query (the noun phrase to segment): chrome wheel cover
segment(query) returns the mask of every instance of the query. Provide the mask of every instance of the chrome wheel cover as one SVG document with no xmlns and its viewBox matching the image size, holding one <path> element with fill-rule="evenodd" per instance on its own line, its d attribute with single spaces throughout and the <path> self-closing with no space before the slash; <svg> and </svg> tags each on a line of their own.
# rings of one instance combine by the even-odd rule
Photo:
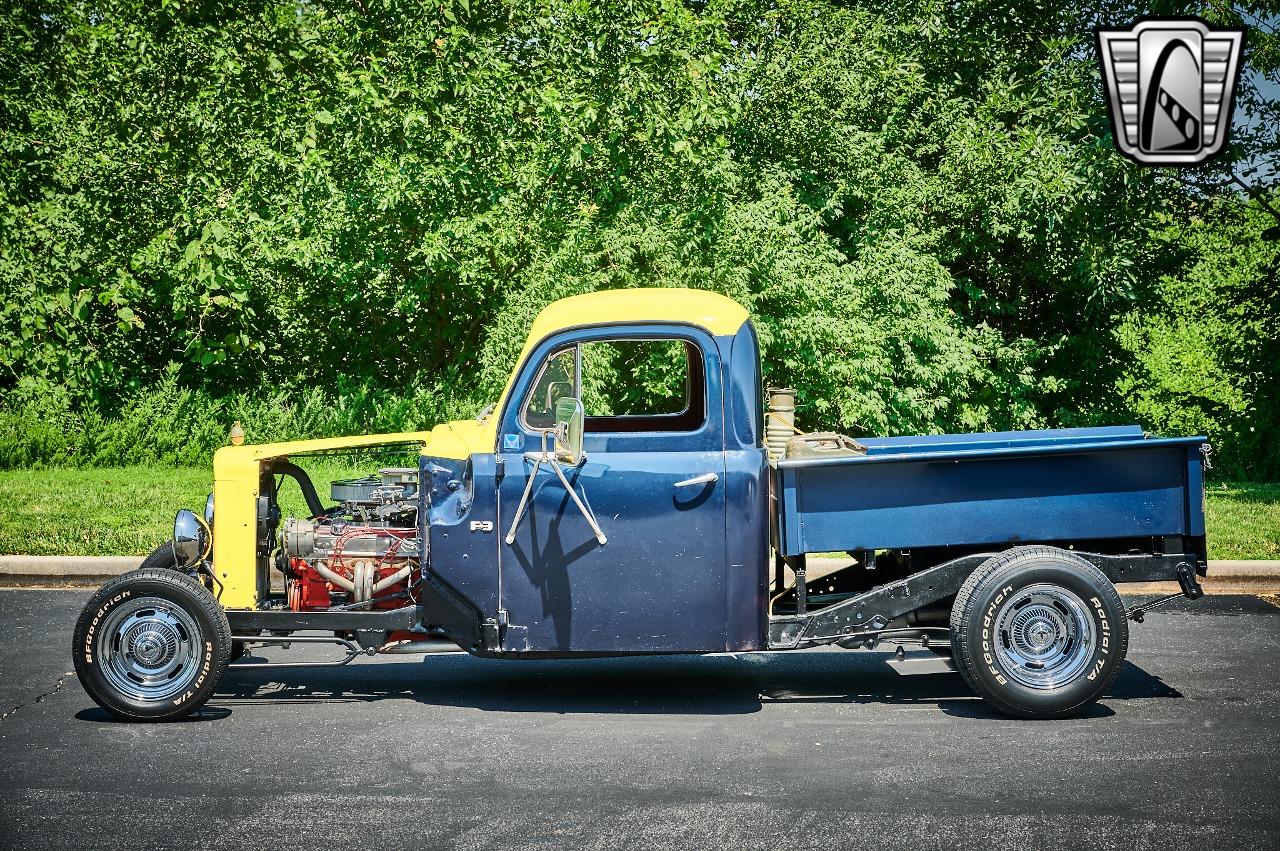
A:
<svg viewBox="0 0 1280 851">
<path fill-rule="evenodd" d="M 203 652 L 201 632 L 193 617 L 182 608 L 168 601 L 153 597 L 143 597 L 125 603 L 111 612 L 101 627 L 96 640 L 96 651 L 103 675 L 109 684 L 122 695 L 137 701 L 164 701 L 182 694 L 197 677 Z"/>
<path fill-rule="evenodd" d="M 1014 592 L 1002 605 L 995 617 L 994 656 L 1002 672 L 1021 685 L 1040 690 L 1062 687 L 1076 680 L 1089 667 L 1097 642 L 1093 618 L 1084 601 L 1072 591 L 1057 585 L 1037 584 Z"/>
</svg>

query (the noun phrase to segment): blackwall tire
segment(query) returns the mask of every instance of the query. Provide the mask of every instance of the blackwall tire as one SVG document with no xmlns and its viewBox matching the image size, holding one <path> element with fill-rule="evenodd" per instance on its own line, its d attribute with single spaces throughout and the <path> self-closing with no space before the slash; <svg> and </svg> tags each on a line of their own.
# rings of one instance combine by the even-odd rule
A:
<svg viewBox="0 0 1280 851">
<path fill-rule="evenodd" d="M 164 569 L 177 570 L 177 563 L 172 546 L 172 542 L 165 542 L 159 546 L 148 555 L 139 566 L 138 570 Z"/>
<path fill-rule="evenodd" d="M 1022 718 L 1058 718 L 1075 714 L 1102 695 L 1117 675 L 1127 652 L 1128 629 L 1124 606 L 1113 584 L 1094 566 L 1077 555 L 1051 547 L 1036 546 L 1013 549 L 985 561 L 966 581 L 957 595 L 951 616 L 953 663 L 974 691 L 1003 713 Z"/>
<path fill-rule="evenodd" d="M 204 704 L 212 694 L 225 671 L 231 653 L 231 634 L 226 615 L 211 594 L 196 579 L 173 569 L 140 569 L 111 579 L 93 595 L 76 622 L 72 646 L 75 671 L 86 692 L 101 708 L 127 720 L 164 721 L 183 717 Z"/>
</svg>

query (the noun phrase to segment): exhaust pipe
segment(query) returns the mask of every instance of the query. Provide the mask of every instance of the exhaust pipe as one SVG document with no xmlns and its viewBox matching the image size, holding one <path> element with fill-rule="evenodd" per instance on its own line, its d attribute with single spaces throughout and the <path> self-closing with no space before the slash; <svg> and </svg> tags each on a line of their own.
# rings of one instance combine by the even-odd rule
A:
<svg viewBox="0 0 1280 851">
<path fill-rule="evenodd" d="M 432 638 L 419 640 L 406 640 L 391 643 L 379 649 L 379 654 L 398 655 L 428 655 L 461 654 L 466 652 L 453 642 L 446 639 Z"/>
</svg>

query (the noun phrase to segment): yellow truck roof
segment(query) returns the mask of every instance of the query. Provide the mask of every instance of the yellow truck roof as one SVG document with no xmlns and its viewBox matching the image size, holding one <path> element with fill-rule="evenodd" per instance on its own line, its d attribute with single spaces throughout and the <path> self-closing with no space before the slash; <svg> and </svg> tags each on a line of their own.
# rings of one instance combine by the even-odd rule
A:
<svg viewBox="0 0 1280 851">
<path fill-rule="evenodd" d="M 748 318 L 748 311 L 730 298 L 715 292 L 681 288 L 641 288 L 601 291 L 570 297 L 554 302 L 539 313 L 530 330 L 526 350 L 546 336 L 564 328 L 620 322 L 640 323 L 651 322 L 671 322 L 689 324 L 702 328 L 717 336 L 734 334 Z"/>
<path fill-rule="evenodd" d="M 548 335 L 567 328 L 610 323 L 681 323 L 701 328 L 716 336 L 734 334 L 749 317 L 747 310 L 730 298 L 714 292 L 682 288 L 639 288 L 596 292 L 561 299 L 543 309 L 534 320 L 520 358 L 521 363 L 537 342 Z M 269 458 L 395 443 L 419 443 L 427 453 L 464 459 L 470 452 L 493 451 L 496 435 L 496 414 L 481 422 L 470 420 L 441 424 L 431 431 L 353 436 L 222 448 L 215 455 L 215 478 L 229 477 L 236 468 L 243 467 L 243 475 L 256 476 L 256 461 Z M 502 398 L 509 392 L 513 373 Z"/>
</svg>

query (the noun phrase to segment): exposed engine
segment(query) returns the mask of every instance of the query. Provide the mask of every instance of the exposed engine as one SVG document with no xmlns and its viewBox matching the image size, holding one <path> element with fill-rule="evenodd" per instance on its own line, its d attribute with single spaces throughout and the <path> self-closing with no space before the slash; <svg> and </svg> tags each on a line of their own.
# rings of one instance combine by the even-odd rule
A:
<svg viewBox="0 0 1280 851">
<path fill-rule="evenodd" d="M 388 468 L 370 477 L 332 482 L 331 495 L 338 506 L 313 519 L 288 518 L 281 533 L 289 606 L 294 611 L 326 609 L 336 606 L 355 608 L 397 608 L 411 598 L 410 585 L 415 581 L 420 555 L 417 525 L 418 495 L 418 470 L 411 468 Z"/>
</svg>

